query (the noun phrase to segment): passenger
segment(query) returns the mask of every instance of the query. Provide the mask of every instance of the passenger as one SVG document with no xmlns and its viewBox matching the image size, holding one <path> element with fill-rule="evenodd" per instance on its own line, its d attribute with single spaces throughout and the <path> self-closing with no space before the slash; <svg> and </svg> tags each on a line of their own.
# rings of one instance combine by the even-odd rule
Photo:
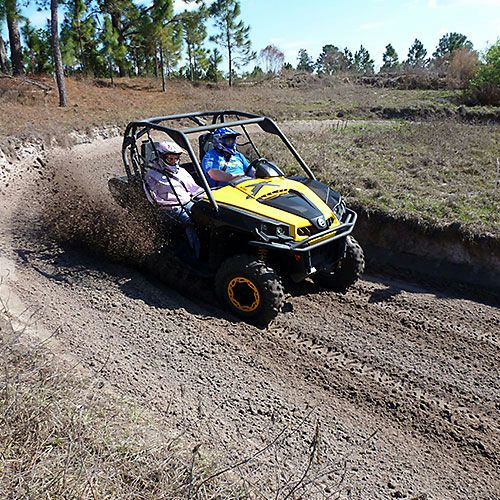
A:
<svg viewBox="0 0 500 500">
<path fill-rule="evenodd" d="M 178 145 L 172 142 L 161 142 L 156 147 L 159 158 L 153 160 L 144 177 L 145 191 L 149 201 L 159 207 L 161 215 L 178 221 L 186 227 L 186 234 L 190 245 L 196 257 L 199 258 L 200 242 L 190 217 L 193 204 L 193 198 L 197 195 L 203 193 L 203 189 L 197 184 L 188 171 L 179 166 L 180 157 L 183 151 Z"/>
<path fill-rule="evenodd" d="M 230 128 L 219 128 L 214 131 L 213 136 L 213 144 L 214 148 L 208 151 L 203 158 L 202 163 L 202 167 L 208 176 L 210 186 L 214 187 L 227 185 L 229 182 L 244 175 L 249 175 L 253 177 L 253 172 L 245 173 L 250 163 L 243 154 L 237 151 L 236 137 L 242 134 Z"/>
</svg>

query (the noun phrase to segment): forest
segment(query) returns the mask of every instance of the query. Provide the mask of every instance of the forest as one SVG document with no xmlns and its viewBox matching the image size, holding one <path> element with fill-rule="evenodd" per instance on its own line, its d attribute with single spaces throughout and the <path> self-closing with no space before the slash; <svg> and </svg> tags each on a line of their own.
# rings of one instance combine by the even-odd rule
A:
<svg viewBox="0 0 500 500">
<path fill-rule="evenodd" d="M 55 74 L 57 78 L 61 105 L 66 103 L 64 76 L 81 75 L 97 78 L 109 78 L 112 85 L 116 77 L 154 77 L 160 79 L 162 88 L 166 92 L 168 79 L 185 79 L 191 81 L 227 82 L 231 87 L 236 81 L 278 75 L 285 71 L 298 71 L 328 76 L 343 72 L 358 75 L 373 75 L 376 71 L 373 57 L 362 44 L 356 49 L 340 48 L 332 43 L 325 45 L 315 61 L 304 47 L 298 51 L 296 65 L 286 62 L 283 50 L 271 43 L 257 52 L 252 48 L 251 27 L 242 19 L 240 0 L 189 0 L 184 4 L 190 8 L 178 13 L 174 8 L 174 0 L 154 0 L 149 4 L 131 0 L 95 0 L 88 2 L 81 0 L 38 0 L 21 3 L 17 0 L 0 0 L 0 28 L 7 26 L 8 40 L 0 39 L 0 73 L 13 76 Z M 386 44 L 378 74 L 412 73 L 427 77 L 431 75 L 445 75 L 448 88 L 467 89 L 468 101 L 474 104 L 498 105 L 500 97 L 500 45 L 498 40 L 482 54 L 475 50 L 471 41 L 463 33 L 451 32 L 440 37 L 434 50 L 428 49 L 416 37 L 405 56 L 399 56 L 391 43 Z M 45 27 L 36 27 L 22 12 L 28 8 L 49 9 L 51 16 Z"/>
</svg>

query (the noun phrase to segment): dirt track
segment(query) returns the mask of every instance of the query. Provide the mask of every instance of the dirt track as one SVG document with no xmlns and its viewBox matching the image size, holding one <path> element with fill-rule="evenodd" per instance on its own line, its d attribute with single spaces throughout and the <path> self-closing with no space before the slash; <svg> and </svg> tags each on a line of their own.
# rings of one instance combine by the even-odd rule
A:
<svg viewBox="0 0 500 500">
<path fill-rule="evenodd" d="M 14 180 L 3 192 L 2 221 L 11 221 L 2 227 L 0 265 L 11 272 L 0 289 L 2 298 L 9 296 L 11 314 L 25 320 L 37 309 L 35 330 L 43 337 L 60 327 L 52 346 L 57 353 L 80 363 L 119 391 L 169 418 L 172 434 L 178 433 L 205 453 L 218 455 L 222 464 L 233 464 L 265 447 L 279 436 L 277 443 L 237 469 L 245 488 L 255 496 L 270 497 L 286 484 L 299 480 L 307 468 L 313 440 L 316 453 L 307 477 L 315 480 L 305 497 L 402 498 L 499 498 L 500 403 L 499 354 L 500 311 L 494 305 L 469 299 L 446 289 L 370 274 L 345 296 L 313 289 L 291 300 L 289 310 L 264 332 L 230 318 L 214 305 L 185 297 L 133 269 L 75 247 L 65 247 L 40 232 L 40 214 L 58 226 L 58 234 L 71 233 L 71 239 L 104 240 L 101 250 L 116 256 L 127 253 L 131 234 L 120 210 L 114 209 L 105 189 L 108 175 L 119 172 L 118 140 L 108 140 L 52 154 L 47 163 L 57 174 L 58 184 L 48 184 L 35 172 L 22 171 L 22 177 L 31 179 L 28 202 L 19 203 L 20 183 Z M 118 248 L 107 245 L 114 235 L 120 238 Z"/>
</svg>

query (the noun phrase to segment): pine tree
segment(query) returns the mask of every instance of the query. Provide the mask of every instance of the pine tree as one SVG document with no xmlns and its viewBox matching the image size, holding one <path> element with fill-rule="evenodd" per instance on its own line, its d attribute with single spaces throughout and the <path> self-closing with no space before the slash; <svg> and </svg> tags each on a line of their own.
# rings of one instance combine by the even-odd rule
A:
<svg viewBox="0 0 500 500">
<path fill-rule="evenodd" d="M 244 24 L 242 20 L 237 20 L 241 13 L 240 4 L 239 0 L 215 0 L 210 9 L 210 15 L 213 16 L 218 33 L 209 39 L 217 43 L 226 50 L 228 58 L 229 85 L 232 86 L 235 70 L 254 59 L 257 55 L 251 51 L 251 44 L 249 36 L 249 32 L 250 28 Z"/>
<path fill-rule="evenodd" d="M 435 52 L 433 53 L 433 57 L 437 59 L 443 58 L 452 54 L 456 50 L 461 48 L 472 50 L 474 45 L 469 41 L 465 35 L 454 32 L 445 34 L 440 40 L 437 47 Z"/>
<path fill-rule="evenodd" d="M 42 74 L 43 73 L 51 73 L 53 70 L 51 48 L 51 39 L 50 24 L 44 29 L 34 29 L 28 19 L 25 23 L 21 30 L 26 47 L 25 52 L 27 62 L 26 67 L 28 73 Z"/>
<path fill-rule="evenodd" d="M 347 71 L 352 69 L 354 65 L 354 58 L 352 53 L 346 46 L 343 51 L 344 61 L 344 63 L 345 67 L 341 69 L 347 70 Z"/>
<path fill-rule="evenodd" d="M 137 22 L 135 26 L 135 30 L 131 32 L 128 38 L 128 51 L 132 61 L 133 68 L 132 73 L 136 75 L 149 75 L 153 74 L 158 77 L 158 46 L 156 34 L 151 16 L 152 5 L 148 9 L 141 7 Z"/>
<path fill-rule="evenodd" d="M 159 66 L 162 82 L 162 89 L 164 93 L 166 90 L 165 59 L 165 46 L 170 35 L 169 26 L 173 21 L 173 0 L 154 0 L 150 9 L 152 24 L 150 36 L 152 37 L 152 42 L 155 46 L 155 54 L 158 54 Z"/>
<path fill-rule="evenodd" d="M 6 50 L 5 43 L 0 33 L 0 72 L 6 74 L 9 72 L 8 66 L 7 54 Z"/>
<path fill-rule="evenodd" d="M 99 72 L 101 63 L 98 50 L 97 43 L 96 23 L 93 15 L 87 14 L 87 3 L 82 0 L 67 0 L 66 4 L 67 8 L 66 16 L 62 24 L 61 33 L 61 42 L 63 58 L 64 62 L 71 66 L 78 65 L 81 72 L 85 74 L 92 72 L 96 77 Z"/>
<path fill-rule="evenodd" d="M 6 48 L 5 43 L 1 34 L 2 29 L 6 14 L 5 10 L 5 6 L 3 0 L 0 0 L 0 72 L 6 74 L 7 74 L 9 70 L 8 65 L 8 61 Z"/>
<path fill-rule="evenodd" d="M 361 45 L 359 50 L 355 52 L 354 59 L 354 68 L 357 72 L 365 74 L 369 73 L 373 73 L 374 69 L 374 61 L 370 57 L 369 51 Z"/>
<path fill-rule="evenodd" d="M 204 76 L 202 71 L 207 69 L 209 64 L 209 54 L 203 46 L 207 35 L 205 22 L 208 13 L 203 7 L 198 10 L 192 11 L 185 11 L 180 17 L 183 29 L 183 34 L 187 52 L 189 71 L 189 78 L 192 82 L 196 79 L 200 79 Z"/>
<path fill-rule="evenodd" d="M 59 96 L 59 107 L 67 107 L 67 99 L 62 58 L 60 48 L 58 26 L 58 9 L 57 11 L 58 4 L 57 0 L 51 0 L 50 4 L 51 18 L 50 22 L 51 24 L 51 32 L 52 52 L 53 62 L 55 70 Z"/>
<path fill-rule="evenodd" d="M 21 75 L 24 71 L 22 59 L 22 53 L 21 40 L 19 28 L 19 12 L 17 4 L 17 0 L 2 0 L 3 8 L 5 12 L 8 27 L 11 58 L 12 72 L 14 76 Z"/>
<path fill-rule="evenodd" d="M 388 44 L 385 49 L 386 49 L 383 55 L 383 64 L 380 71 L 389 71 L 398 69 L 400 66 L 397 53 L 391 44 Z"/>
<path fill-rule="evenodd" d="M 416 39 L 415 40 L 409 50 L 407 59 L 404 64 L 413 68 L 422 68 L 428 65 L 428 60 L 426 59 L 427 51 L 420 40 Z"/>
<path fill-rule="evenodd" d="M 168 78 L 177 66 L 181 58 L 182 52 L 183 32 L 181 23 L 174 23 L 167 26 L 163 49 L 164 51 L 164 63 L 167 76 Z"/>
<path fill-rule="evenodd" d="M 208 60 L 208 66 L 205 77 L 208 81 L 217 82 L 223 78 L 222 72 L 217 69 L 219 65 L 222 61 L 222 56 L 218 49 L 214 48 L 211 53 Z"/>
<path fill-rule="evenodd" d="M 129 61 L 126 56 L 128 52 L 128 46 L 132 34 L 137 32 L 140 21 L 141 9 L 131 0 L 98 0 L 99 5 L 102 13 L 110 16 L 113 29 L 116 34 L 118 47 L 113 51 L 115 60 L 118 68 L 120 78 L 126 75 L 131 66 Z M 153 9 L 152 5 L 149 9 Z"/>
<path fill-rule="evenodd" d="M 314 63 L 312 59 L 308 54 L 306 49 L 300 49 L 298 55 L 298 59 L 297 70 L 300 71 L 305 71 L 308 73 L 313 73 L 314 69 Z"/>
<path fill-rule="evenodd" d="M 324 46 L 321 53 L 318 58 L 316 65 L 317 72 L 320 74 L 332 75 L 337 72 L 345 68 L 346 64 L 345 65 L 344 54 L 335 46 L 330 44 Z"/>
<path fill-rule="evenodd" d="M 104 26 L 100 36 L 100 39 L 102 46 L 101 52 L 108 68 L 108 74 L 112 85 L 114 85 L 114 62 L 117 60 L 121 60 L 124 48 L 119 42 L 118 37 L 118 33 L 114 27 L 110 16 L 106 15 L 104 17 Z"/>
</svg>

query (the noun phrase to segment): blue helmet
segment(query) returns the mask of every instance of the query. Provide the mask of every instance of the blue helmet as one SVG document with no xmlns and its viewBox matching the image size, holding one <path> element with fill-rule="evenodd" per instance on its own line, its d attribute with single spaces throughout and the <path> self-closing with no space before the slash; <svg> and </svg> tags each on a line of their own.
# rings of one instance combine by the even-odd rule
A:
<svg viewBox="0 0 500 500">
<path fill-rule="evenodd" d="M 215 130 L 213 134 L 213 145 L 215 149 L 223 153 L 231 155 L 236 153 L 236 137 L 242 134 L 230 128 L 223 127 Z"/>
</svg>

